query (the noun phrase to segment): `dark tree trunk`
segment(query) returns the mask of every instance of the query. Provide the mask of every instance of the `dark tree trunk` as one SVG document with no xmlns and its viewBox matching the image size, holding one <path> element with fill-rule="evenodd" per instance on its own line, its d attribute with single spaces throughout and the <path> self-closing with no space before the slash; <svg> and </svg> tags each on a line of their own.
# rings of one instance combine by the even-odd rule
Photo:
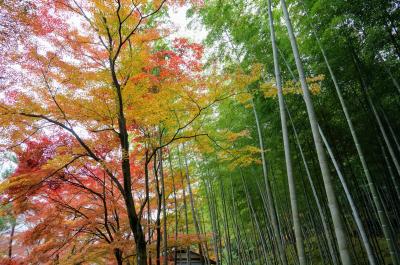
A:
<svg viewBox="0 0 400 265">
<path fill-rule="evenodd" d="M 12 257 L 12 250 L 13 244 L 14 234 L 15 230 L 16 222 L 12 222 L 12 226 L 11 229 L 9 242 L 8 253 L 8 258 L 11 259 Z"/>
<path fill-rule="evenodd" d="M 122 251 L 120 249 L 116 248 L 115 250 L 114 248 L 114 255 L 116 259 L 118 265 L 123 265 L 123 260 Z"/>
</svg>

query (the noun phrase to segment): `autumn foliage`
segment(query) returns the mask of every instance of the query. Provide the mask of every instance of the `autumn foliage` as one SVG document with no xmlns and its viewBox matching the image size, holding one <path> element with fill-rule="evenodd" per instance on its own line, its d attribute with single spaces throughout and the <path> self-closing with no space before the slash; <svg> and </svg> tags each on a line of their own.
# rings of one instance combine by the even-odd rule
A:
<svg viewBox="0 0 400 265">
<path fill-rule="evenodd" d="M 7 52 L 2 60 L 8 74 L 1 79 L 0 121 L 2 132 L 2 148 L 18 155 L 18 169 L 1 184 L 1 203 L 12 205 L 15 214 L 24 224 L 15 236 L 16 248 L 27 248 L 24 252 L 8 261 L 35 264 L 80 264 L 84 262 L 110 263 L 136 260 L 136 264 L 148 264 L 151 259 L 158 264 L 164 259 L 160 255 L 160 240 L 168 240 L 168 251 L 207 241 L 209 236 L 193 232 L 168 235 L 168 239 L 161 239 L 161 219 L 167 222 L 166 216 L 177 210 L 177 201 L 187 200 L 187 185 L 182 167 L 173 162 L 168 169 L 164 164 L 172 150 L 181 143 L 194 139 L 203 145 L 212 145 L 212 136 L 203 126 L 203 121 L 212 115 L 214 105 L 227 98 L 238 96 L 244 85 L 255 80 L 255 76 L 220 74 L 204 74 L 203 47 L 186 39 L 170 39 L 171 30 L 163 26 L 160 19 L 168 8 L 183 1 L 110 1 L 43 0 L 39 1 L 25 1 L 19 5 L 12 5 L 11 1 L 3 1 L 4 13 L 0 18 L 8 20 L 7 31 L 1 37 L 1 49 Z M 6 42 L 10 35 L 15 39 L 14 46 Z M 167 210 L 161 218 L 162 207 Z M 234 136 L 227 133 L 227 141 Z"/>
</svg>

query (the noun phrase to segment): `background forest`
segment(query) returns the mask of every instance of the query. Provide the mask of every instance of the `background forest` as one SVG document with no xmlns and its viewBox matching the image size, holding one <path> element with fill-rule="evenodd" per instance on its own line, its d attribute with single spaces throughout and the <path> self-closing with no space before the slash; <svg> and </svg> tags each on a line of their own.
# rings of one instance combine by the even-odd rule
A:
<svg viewBox="0 0 400 265">
<path fill-rule="evenodd" d="M 241 264 L 300 264 L 400 264 L 400 83 L 400 2 L 393 0 L 204 0 L 58 0 L 22 1 L 2 0 L 0 6 L 0 264 Z M 208 34 L 203 43 L 194 43 L 190 37 L 177 39 L 169 16 L 179 8 L 185 8 L 193 25 L 201 25 Z M 188 256 L 178 262 L 178 256 L 190 250 L 199 254 L 200 260 L 195 262 Z"/>
</svg>

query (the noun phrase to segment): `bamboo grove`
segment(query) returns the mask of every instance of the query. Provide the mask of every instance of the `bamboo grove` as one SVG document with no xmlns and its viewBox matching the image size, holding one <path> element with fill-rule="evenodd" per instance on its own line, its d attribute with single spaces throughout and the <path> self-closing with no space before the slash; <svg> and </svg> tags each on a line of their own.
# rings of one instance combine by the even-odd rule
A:
<svg viewBox="0 0 400 265">
<path fill-rule="evenodd" d="M 139 265 L 196 264 L 256 265 L 357 264 L 400 264 L 400 146 L 399 142 L 400 74 L 400 4 L 393 0 L 231 0 L 2 0 L 0 7 L 0 264 L 135 264 Z M 170 17 L 179 9 L 187 10 L 187 20 L 202 27 L 207 35 L 202 44 L 192 41 L 192 36 L 178 38 Z"/>
</svg>

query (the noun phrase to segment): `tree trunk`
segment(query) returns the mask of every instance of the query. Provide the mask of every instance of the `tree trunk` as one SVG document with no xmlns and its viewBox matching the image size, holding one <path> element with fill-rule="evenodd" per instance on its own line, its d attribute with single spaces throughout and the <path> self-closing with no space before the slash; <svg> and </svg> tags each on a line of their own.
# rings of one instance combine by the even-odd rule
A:
<svg viewBox="0 0 400 265">
<path fill-rule="evenodd" d="M 167 265 L 168 263 L 168 259 L 167 250 L 168 246 L 167 237 L 167 223 L 166 202 L 165 183 L 164 179 L 163 162 L 163 153 L 161 148 L 160 150 L 160 170 L 159 168 L 161 183 L 162 204 L 163 222 L 163 237 L 162 241 L 163 245 L 162 250 L 163 248 L 163 252 L 161 256 L 163 257 L 163 265 Z"/>
<path fill-rule="evenodd" d="M 389 76 L 393 84 L 397 90 L 400 95 L 400 86 L 396 78 L 395 78 L 390 70 L 391 69 L 387 66 L 386 65 L 384 60 L 379 52 L 377 52 L 378 56 L 380 59 L 385 70 Z"/>
<path fill-rule="evenodd" d="M 147 261 L 146 244 L 143 228 L 139 220 L 141 217 L 137 215 L 132 192 L 132 178 L 130 166 L 130 157 L 129 159 L 130 149 L 128 131 L 126 124 L 126 120 L 124 112 L 122 89 L 117 76 L 115 62 L 110 56 L 109 58 L 111 79 L 116 92 L 116 100 L 119 135 L 118 133 L 121 149 L 121 167 L 123 178 L 123 194 L 131 230 L 134 236 L 136 245 L 137 261 L 137 265 L 146 265 Z"/>
<path fill-rule="evenodd" d="M 123 260 L 122 251 L 120 249 L 116 248 L 115 250 L 114 248 L 114 255 L 116 259 L 118 265 L 123 265 Z"/>
<path fill-rule="evenodd" d="M 384 147 L 381 143 L 381 141 L 379 141 L 379 144 L 381 148 L 382 154 L 384 158 L 386 165 L 387 168 L 393 185 L 399 202 L 400 202 L 400 190 L 395 176 L 390 163 L 389 159 L 388 159 L 386 151 Z"/>
<path fill-rule="evenodd" d="M 186 155 L 185 153 L 184 157 L 185 168 L 186 178 L 188 188 L 189 196 L 189 201 L 190 203 L 192 216 L 196 232 L 200 240 L 200 233 L 201 235 L 199 223 L 197 218 L 196 213 L 194 201 L 194 199 L 191 186 L 189 171 L 189 168 Z M 202 264 L 204 264 L 203 248 L 202 243 L 199 244 L 200 262 Z M 185 152 L 185 150 L 183 150 L 184 154 Z M 184 144 L 183 147 L 184 149 Z M 205 249 L 204 252 L 206 251 Z"/>
<path fill-rule="evenodd" d="M 265 263 L 267 264 L 269 263 L 267 259 L 267 257 L 268 257 L 266 244 L 261 227 L 259 223 L 258 218 L 255 212 L 247 187 L 245 182 L 243 176 L 241 169 L 240 170 L 241 178 L 244 190 L 245 190 L 245 194 L 247 203 L 254 221 L 260 237 L 263 253 L 263 254 L 265 257 Z"/>
<path fill-rule="evenodd" d="M 227 264 L 230 265 L 232 265 L 233 264 L 232 255 L 231 243 L 229 226 L 229 222 L 227 216 L 226 201 L 224 189 L 224 186 L 220 177 L 219 176 L 219 181 L 221 197 L 223 214 L 224 231 L 225 239 L 225 244 L 227 247 L 228 260 Z"/>
<path fill-rule="evenodd" d="M 278 223 L 276 210 L 268 178 L 267 165 L 264 152 L 265 152 L 263 142 L 261 129 L 255 105 L 253 99 L 253 110 L 255 118 L 258 136 L 259 141 L 259 145 L 261 152 L 262 165 L 263 173 L 267 196 L 268 209 L 272 224 L 276 243 L 282 264 L 287 265 L 287 260 L 284 248 L 282 242 L 281 238 L 279 225 Z"/>
<path fill-rule="evenodd" d="M 323 56 L 324 60 L 329 72 L 335 88 L 337 94 L 348 125 L 354 142 L 356 147 L 359 158 L 361 162 L 364 173 L 367 179 L 368 184 L 373 200 L 375 206 L 378 212 L 378 215 L 382 225 L 382 229 L 385 230 L 384 226 L 386 226 L 387 221 L 385 221 L 386 217 L 382 216 L 383 212 L 381 203 L 377 196 L 377 192 L 368 168 L 363 151 L 361 147 L 356 133 L 349 113 L 345 102 L 344 101 L 339 85 L 330 64 L 325 52 L 319 39 L 314 30 L 313 33 L 315 37 L 318 45 Z M 376 262 L 375 258 L 369 254 L 369 262 L 374 265 Z M 397 81 L 391 76 L 396 86 Z M 385 69 L 388 70 L 385 66 L 384 64 Z M 386 235 L 389 233 L 383 233 Z M 398 83 L 396 87 L 398 88 Z M 390 241 L 387 237 L 386 239 Z"/>
<path fill-rule="evenodd" d="M 147 200 L 147 232 L 148 240 L 147 244 L 150 245 L 151 241 L 151 234 L 150 225 L 151 219 L 149 197 L 149 163 L 151 162 L 148 158 L 148 152 L 146 152 L 145 155 L 145 164 L 144 168 L 145 186 L 145 200 Z M 148 264 L 152 264 L 151 261 L 151 257 L 150 248 L 147 253 L 148 263 Z"/>
<path fill-rule="evenodd" d="M 393 265 L 399 265 L 397 250 L 395 241 L 392 233 L 390 230 L 390 225 L 386 214 L 385 214 L 383 206 L 378 193 L 370 175 L 367 169 L 366 174 L 372 197 L 375 205 L 384 235 L 387 242 L 391 258 Z M 391 157 L 399 175 L 400 175 L 400 166 L 396 158 L 395 154 L 385 130 L 383 126 L 382 122 L 369 94 L 368 89 L 368 85 L 367 81 L 363 77 L 361 69 L 361 65 L 354 50 L 352 48 L 353 58 L 354 62 L 361 80 L 362 88 L 366 96 L 368 103 L 377 122 Z M 354 138 L 357 139 L 357 137 Z"/>
<path fill-rule="evenodd" d="M 303 95 L 306 106 L 315 146 L 324 182 L 325 189 L 327 196 L 332 219 L 333 221 L 335 232 L 338 243 L 340 255 L 343 265 L 348 265 L 352 264 L 350 255 L 347 244 L 347 237 L 340 214 L 339 207 L 330 174 L 326 156 L 318 129 L 318 124 L 309 89 L 307 83 L 303 67 L 298 50 L 296 38 L 295 38 L 291 22 L 285 0 L 280 0 L 284 15 L 295 60 L 303 93 Z"/>
<path fill-rule="evenodd" d="M 182 188 L 183 204 L 184 208 L 185 224 L 185 231 L 188 236 L 189 232 L 188 215 L 186 196 L 186 188 L 184 185 L 184 181 L 183 177 L 182 168 L 181 156 L 179 150 L 179 146 L 178 148 L 178 159 L 180 171 Z M 191 255 L 187 255 L 187 263 L 189 264 L 191 263 L 190 256 Z M 189 245 L 186 249 L 186 252 L 189 253 L 190 249 Z"/>
<path fill-rule="evenodd" d="M 146 243 L 143 231 L 140 226 L 136 232 L 135 239 L 136 249 L 137 257 L 136 257 L 138 265 L 147 265 L 147 256 Z"/>
<path fill-rule="evenodd" d="M 327 240 L 328 248 L 334 265 L 338 265 L 337 257 L 336 256 L 331 235 L 328 224 L 326 219 L 325 214 L 322 208 L 320 200 L 318 197 L 318 194 L 313 181 L 311 175 L 307 162 L 304 155 L 303 149 L 301 146 L 298 136 L 297 131 L 292 120 L 290 112 L 286 104 L 285 104 L 289 119 L 290 122 L 293 130 L 296 141 L 303 163 L 306 173 L 308 181 L 312 190 L 312 193 L 317 206 L 318 212 L 320 216 L 322 223 L 324 231 L 325 236 Z"/>
<path fill-rule="evenodd" d="M 178 233 L 178 215 L 177 202 L 176 191 L 175 178 L 171 159 L 170 154 L 169 152 L 168 157 L 169 165 L 171 177 L 172 177 L 173 192 L 174 198 L 174 215 L 175 227 L 174 236 L 175 242 L 177 241 Z M 174 251 L 174 264 L 176 264 L 177 255 L 176 248 L 175 246 Z"/>
<path fill-rule="evenodd" d="M 238 214 L 236 210 L 237 206 L 234 195 L 234 190 L 232 182 L 232 178 L 230 178 L 230 186 L 231 190 L 230 194 L 231 200 L 231 215 L 233 223 L 235 233 L 237 241 L 238 250 L 240 261 L 242 265 L 253 264 L 254 260 L 250 257 L 249 258 L 247 243 L 243 235 L 243 241 L 242 239 L 241 228 L 240 230 L 238 219 Z"/>
<path fill-rule="evenodd" d="M 360 235 L 365 249 L 367 254 L 368 260 L 371 265 L 376 265 L 376 261 L 375 256 L 373 252 L 368 238 L 357 209 L 343 175 L 331 149 L 329 144 L 326 139 L 320 127 L 319 126 L 319 131 L 321 135 L 323 141 L 327 149 L 332 162 L 333 162 L 334 166 L 339 178 L 345 192 L 346 197 L 350 205 L 353 216 Z"/>
<path fill-rule="evenodd" d="M 210 181 L 209 183 L 209 187 L 211 196 L 210 199 L 211 199 L 214 211 L 215 230 L 216 232 L 217 252 L 219 256 L 216 258 L 218 258 L 218 262 L 222 262 L 222 254 L 223 256 L 222 246 L 221 235 L 219 221 L 218 215 L 219 217 L 218 204 L 216 194 L 212 185 Z M 209 263 L 209 260 L 208 253 L 206 250 L 206 257 L 208 258 L 207 262 Z M 208 169 L 207 173 L 210 177 L 211 175 L 211 174 Z M 206 240 L 205 245 L 207 242 Z"/>
<path fill-rule="evenodd" d="M 399 142 L 397 138 L 397 136 L 392 127 L 391 123 L 388 118 L 383 108 L 384 107 L 380 107 L 380 112 L 381 112 L 384 119 L 394 142 L 396 146 L 398 153 L 400 153 L 400 146 Z"/>
<path fill-rule="evenodd" d="M 219 257 L 217 233 L 216 222 L 216 217 L 215 208 L 213 204 L 213 199 L 214 195 L 211 191 L 210 188 L 211 182 L 210 184 L 208 180 L 204 180 L 203 183 L 205 187 L 207 205 L 208 205 L 209 212 L 211 223 L 212 231 L 213 231 L 212 235 L 213 241 L 214 253 L 216 257 L 216 263 L 219 264 Z"/>
<path fill-rule="evenodd" d="M 128 214 L 128 216 L 130 227 L 133 232 L 135 242 L 136 252 L 137 265 L 147 265 L 147 261 L 146 242 L 144 232 L 142 226 L 138 221 L 138 219 L 134 209 L 132 194 L 128 194 L 125 191 L 125 203 Z"/>
<path fill-rule="evenodd" d="M 272 11 L 271 0 L 268 0 L 268 10 L 271 38 L 276 83 L 278 91 L 278 96 L 280 115 L 285 158 L 289 190 L 293 222 L 296 241 L 297 252 L 300 265 L 305 265 L 306 261 L 303 238 L 302 236 L 299 216 L 295 182 L 294 180 L 292 164 L 290 150 L 290 146 L 288 134 L 287 126 L 282 87 L 281 76 L 278 57 L 279 57 L 275 38 L 275 34 Z"/>
<path fill-rule="evenodd" d="M 16 220 L 12 220 L 10 235 L 8 247 L 8 258 L 11 259 L 12 259 L 12 255 L 13 243 L 15 230 L 16 224 Z"/>
<path fill-rule="evenodd" d="M 159 176 L 161 173 L 161 165 L 162 167 L 161 160 L 162 162 L 161 153 L 161 148 L 158 152 L 158 156 L 159 158 L 157 162 L 157 156 L 154 156 L 154 171 L 155 181 L 157 200 L 157 205 L 156 220 L 155 224 L 156 234 L 156 265 L 161 265 L 161 259 L 160 261 L 161 255 L 161 219 L 162 197 L 162 193 L 160 189 L 160 185 Z"/>
</svg>

